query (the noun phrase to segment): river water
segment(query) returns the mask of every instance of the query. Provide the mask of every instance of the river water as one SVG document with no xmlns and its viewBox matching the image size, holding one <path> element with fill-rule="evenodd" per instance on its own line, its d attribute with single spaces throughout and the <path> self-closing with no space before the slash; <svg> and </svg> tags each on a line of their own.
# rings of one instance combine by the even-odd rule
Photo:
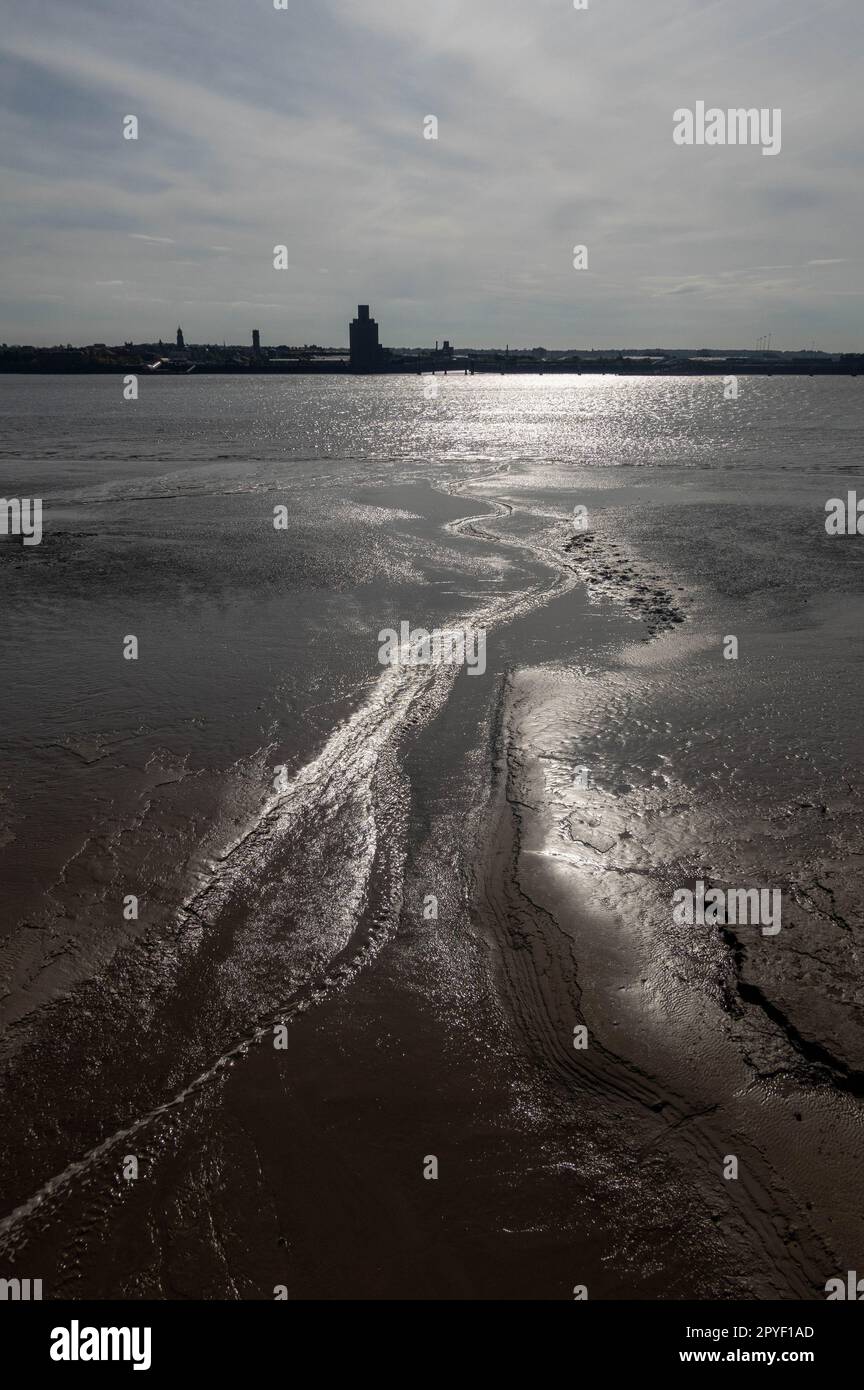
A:
<svg viewBox="0 0 864 1390">
<path fill-rule="evenodd" d="M 3 1084 L 0 1273 L 44 1278 L 46 1297 L 451 1298 L 688 1297 L 823 1297 L 824 1281 L 857 1266 L 863 1233 L 856 1196 L 864 1070 L 860 974 L 862 538 L 826 534 L 824 504 L 858 482 L 864 419 L 858 380 L 742 378 L 732 400 L 718 378 L 440 377 L 432 401 L 421 378 L 200 378 L 143 379 L 138 401 L 124 401 L 119 378 L 0 377 L 2 495 L 43 499 L 42 544 L 0 539 L 4 592 L 0 844 L 5 902 L 0 967 Z M 697 884 L 781 890 L 782 930 L 676 923 L 672 895 Z M 403 624 L 485 632 L 485 670 L 380 664 L 380 631 Z"/>
</svg>

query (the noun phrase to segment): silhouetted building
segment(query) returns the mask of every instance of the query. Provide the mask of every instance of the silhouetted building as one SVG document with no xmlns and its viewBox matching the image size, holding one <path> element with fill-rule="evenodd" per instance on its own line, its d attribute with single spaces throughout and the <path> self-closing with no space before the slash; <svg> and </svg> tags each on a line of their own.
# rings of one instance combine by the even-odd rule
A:
<svg viewBox="0 0 864 1390">
<path fill-rule="evenodd" d="M 177 348 L 182 350 L 185 348 L 185 344 L 182 329 L 179 325 L 178 327 L 176 337 L 176 344 Z"/>
<path fill-rule="evenodd" d="M 260 333 L 257 329 L 252 332 L 252 343 L 253 353 L 256 357 L 260 355 Z"/>
<path fill-rule="evenodd" d="M 350 362 L 352 369 L 358 370 L 371 369 L 380 362 L 381 350 L 379 343 L 379 331 L 377 322 L 370 318 L 369 306 L 361 304 L 358 308 L 358 315 L 351 323 L 349 328 L 350 348 Z"/>
</svg>

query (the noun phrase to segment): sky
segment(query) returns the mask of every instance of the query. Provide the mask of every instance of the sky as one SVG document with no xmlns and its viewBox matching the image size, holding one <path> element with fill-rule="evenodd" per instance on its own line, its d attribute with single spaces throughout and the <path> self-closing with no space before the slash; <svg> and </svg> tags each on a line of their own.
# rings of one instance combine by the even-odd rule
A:
<svg viewBox="0 0 864 1390">
<path fill-rule="evenodd" d="M 149 0 L 29 0 L 6 7 L 0 38 L 0 178 L 0 342 L 43 344 L 167 340 L 182 323 L 187 343 L 247 342 L 258 327 L 263 343 L 344 345 L 357 302 L 370 302 L 385 345 L 414 347 L 448 337 L 457 347 L 753 346 L 767 332 L 776 348 L 864 351 L 861 251 L 864 12 L 863 0 L 592 0 L 578 11 L 571 0 L 285 0 Z M 757 145 L 678 145 L 673 139 L 675 111 L 707 107 L 781 110 L 782 148 L 770 157 Z M 123 139 L 125 116 L 138 118 L 138 140 Z M 587 247 L 587 269 L 574 269 L 575 246 Z M 287 246 L 287 269 L 273 268 L 277 245 Z M 437 139 L 423 138 L 429 115 L 437 118 Z"/>
</svg>

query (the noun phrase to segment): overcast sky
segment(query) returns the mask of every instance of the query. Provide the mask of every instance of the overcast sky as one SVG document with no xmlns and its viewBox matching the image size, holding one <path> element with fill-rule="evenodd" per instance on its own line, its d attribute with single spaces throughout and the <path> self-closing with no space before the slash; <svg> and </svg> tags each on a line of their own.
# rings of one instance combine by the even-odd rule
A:
<svg viewBox="0 0 864 1390">
<path fill-rule="evenodd" d="M 358 301 L 370 301 L 385 345 L 416 345 L 448 337 L 458 346 L 753 345 L 762 332 L 782 347 L 863 348 L 864 280 L 861 271 L 864 0 L 594 0 L 581 12 L 568 0 L 291 0 L 282 12 L 269 0 L 31 0 L 6 8 L 0 45 L 0 101 L 3 113 L 1 341 L 39 343 L 169 339 L 181 322 L 188 342 L 246 341 L 257 326 L 265 343 L 342 345 Z M 774 158 L 755 147 L 681 147 L 672 142 L 673 112 L 702 100 L 709 106 L 782 109 L 782 149 Z M 123 139 L 123 117 L 139 117 L 138 142 Z M 289 269 L 273 269 L 273 247 L 288 245 Z M 573 270 L 575 244 L 588 247 L 588 271 Z M 427 115 L 438 117 L 438 141 L 422 138 Z"/>
</svg>

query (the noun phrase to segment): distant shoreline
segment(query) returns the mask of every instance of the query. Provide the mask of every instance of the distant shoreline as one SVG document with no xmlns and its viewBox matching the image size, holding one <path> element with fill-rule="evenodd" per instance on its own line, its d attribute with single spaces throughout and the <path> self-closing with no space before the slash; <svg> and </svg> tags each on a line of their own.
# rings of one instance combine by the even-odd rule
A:
<svg viewBox="0 0 864 1390">
<path fill-rule="evenodd" d="M 774 363 L 749 361 L 731 358 L 681 362 L 640 364 L 631 360 L 620 362 L 614 359 L 579 363 L 477 361 L 468 366 L 458 362 L 447 365 L 420 359 L 414 364 L 360 370 L 341 363 L 282 363 L 265 367 L 206 363 L 152 370 L 143 363 L 107 364 L 40 368 L 31 362 L 12 365 L 0 364 L 0 375 L 53 376 L 108 375 L 114 376 L 137 375 L 149 378 L 207 375 L 273 376 L 323 375 L 334 376 L 503 375 L 609 375 L 654 377 L 727 376 L 810 376 L 822 375 L 857 377 L 864 374 L 863 357 L 852 362 L 809 360 L 794 360 Z"/>
</svg>

